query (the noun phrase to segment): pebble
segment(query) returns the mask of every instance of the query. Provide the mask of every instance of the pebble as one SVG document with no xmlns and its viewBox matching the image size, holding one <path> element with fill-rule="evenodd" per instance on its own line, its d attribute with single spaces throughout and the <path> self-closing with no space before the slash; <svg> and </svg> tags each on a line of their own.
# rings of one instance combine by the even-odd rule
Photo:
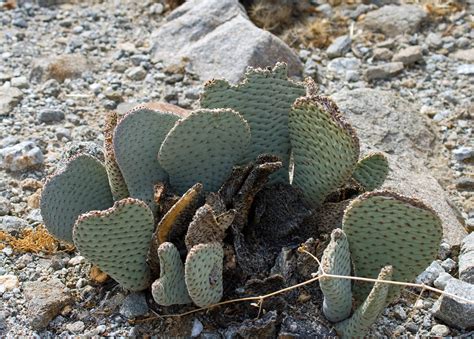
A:
<svg viewBox="0 0 474 339">
<path fill-rule="evenodd" d="M 474 284 L 474 233 L 471 233 L 462 240 L 461 247 L 459 257 L 459 278 L 463 281 Z"/>
<path fill-rule="evenodd" d="M 54 109 L 44 109 L 40 111 L 39 112 L 37 117 L 40 122 L 49 123 L 55 122 L 59 122 L 65 119 L 65 115 L 63 111 Z"/>
<path fill-rule="evenodd" d="M 10 201 L 4 197 L 0 196 L 0 216 L 4 216 L 10 213 L 11 209 L 12 209 L 12 205 Z"/>
<path fill-rule="evenodd" d="M 454 279 L 449 273 L 443 272 L 436 278 L 436 279 L 433 284 L 436 288 L 443 290 L 444 290 L 447 284 L 450 279 Z"/>
<path fill-rule="evenodd" d="M 32 141 L 24 141 L 15 145 L 0 149 L 0 168 L 6 169 L 12 171 L 12 172 L 23 171 L 43 164 L 44 160 L 44 156 L 40 148 Z"/>
<path fill-rule="evenodd" d="M 389 50 L 391 49 L 385 48 L 375 48 L 373 51 L 373 58 L 374 60 L 387 61 L 392 59 L 393 55 L 393 52 Z"/>
<path fill-rule="evenodd" d="M 433 261 L 428 268 L 417 277 L 415 281 L 417 284 L 421 284 L 432 285 L 433 283 L 438 277 L 441 273 L 445 272 L 443 268 L 438 261 Z"/>
<path fill-rule="evenodd" d="M 13 87 L 0 87 L 0 116 L 9 115 L 21 100 L 23 97 L 23 93 L 20 89 Z"/>
<path fill-rule="evenodd" d="M 0 291 L 4 290 L 3 291 L 3 294 L 6 290 L 7 292 L 13 290 L 19 286 L 19 281 L 17 276 L 13 275 L 0 275 Z"/>
<path fill-rule="evenodd" d="M 474 64 L 463 64 L 465 65 L 460 65 L 457 69 L 457 73 L 461 75 L 474 75 Z"/>
<path fill-rule="evenodd" d="M 431 328 L 430 335 L 433 336 L 445 337 L 449 335 L 450 333 L 450 331 L 448 327 L 444 325 L 440 324 L 436 324 L 438 325 L 435 325 Z"/>
<path fill-rule="evenodd" d="M 27 221 L 21 218 L 14 216 L 5 215 L 0 217 L 0 230 L 3 231 L 14 234 L 19 234 L 22 229 L 28 226 L 28 225 Z"/>
<path fill-rule="evenodd" d="M 459 147 L 461 148 L 454 149 L 452 152 L 456 160 L 460 161 L 464 161 L 469 160 L 469 161 L 474 159 L 474 148 L 472 147 Z"/>
<path fill-rule="evenodd" d="M 326 52 L 329 58 L 333 58 L 340 57 L 344 55 L 349 51 L 351 46 L 352 40 L 349 35 L 344 35 L 336 38 L 327 49 Z"/>
<path fill-rule="evenodd" d="M 449 272 L 453 271 L 456 266 L 456 262 L 452 259 L 450 258 L 448 258 L 441 262 L 441 265 L 445 271 L 449 273 Z"/>
<path fill-rule="evenodd" d="M 29 82 L 26 76 L 18 76 L 20 77 L 15 77 L 11 79 L 11 86 L 16 88 L 23 89 L 29 88 Z"/>
<path fill-rule="evenodd" d="M 198 319 L 194 319 L 193 324 L 193 325 L 191 333 L 191 337 L 195 338 L 199 336 L 202 333 L 203 329 L 203 325 Z"/>
<path fill-rule="evenodd" d="M 368 81 L 383 79 L 386 79 L 394 76 L 398 74 L 402 71 L 404 67 L 402 62 L 393 62 L 389 63 L 385 63 L 380 65 L 370 67 L 366 70 L 365 75 Z"/>
<path fill-rule="evenodd" d="M 136 292 L 137 293 L 132 293 L 126 296 L 124 301 L 120 308 L 120 314 L 127 318 L 133 318 L 138 317 L 144 315 L 148 313 L 148 307 L 144 293 Z"/>
<path fill-rule="evenodd" d="M 76 256 L 70 259 L 68 263 L 68 266 L 75 266 L 80 265 L 84 263 L 85 263 L 86 259 L 82 256 L 78 255 L 80 256 Z"/>
<path fill-rule="evenodd" d="M 137 66 L 129 69 L 126 71 L 126 74 L 129 79 L 137 81 L 142 80 L 145 78 L 147 73 L 146 72 L 141 66 Z"/>
<path fill-rule="evenodd" d="M 392 59 L 392 61 L 397 62 L 402 62 L 404 66 L 407 66 L 419 61 L 423 58 L 422 52 L 422 48 L 419 46 L 411 46 L 401 50 L 394 55 Z"/>
<path fill-rule="evenodd" d="M 84 332 L 85 326 L 84 322 L 80 321 L 75 321 L 77 322 L 67 324 L 66 327 L 66 329 L 74 334 L 81 334 Z"/>
</svg>

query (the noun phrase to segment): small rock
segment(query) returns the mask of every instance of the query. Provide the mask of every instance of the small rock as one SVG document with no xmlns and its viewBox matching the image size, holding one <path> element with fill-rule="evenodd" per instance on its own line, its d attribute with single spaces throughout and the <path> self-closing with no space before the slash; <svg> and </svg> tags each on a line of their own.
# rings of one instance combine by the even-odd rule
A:
<svg viewBox="0 0 474 339">
<path fill-rule="evenodd" d="M 4 291 L 11 291 L 19 286 L 19 281 L 17 276 L 13 275 L 1 275 L 0 278 L 0 286 L 2 286 L 1 289 L 4 289 Z"/>
<path fill-rule="evenodd" d="M 438 277 L 433 283 L 435 287 L 439 289 L 444 290 L 447 284 L 450 279 L 454 279 L 449 273 L 443 272 Z"/>
<path fill-rule="evenodd" d="M 440 337 L 445 337 L 449 335 L 450 333 L 450 331 L 448 327 L 444 325 L 440 324 L 439 324 L 432 326 L 430 333 L 431 336 Z"/>
<path fill-rule="evenodd" d="M 146 77 L 147 73 L 141 66 L 137 66 L 129 69 L 126 72 L 126 74 L 129 79 L 137 81 L 142 80 Z"/>
<path fill-rule="evenodd" d="M 438 277 L 441 273 L 445 272 L 443 268 L 439 263 L 438 261 L 433 261 L 428 268 L 418 276 L 415 280 L 417 284 L 421 284 L 432 285 L 433 283 Z"/>
<path fill-rule="evenodd" d="M 71 258 L 68 263 L 69 266 L 74 266 L 79 265 L 85 263 L 85 258 L 82 256 L 76 256 L 72 258 Z"/>
<path fill-rule="evenodd" d="M 63 284 L 57 279 L 53 279 L 48 281 L 43 281 L 25 282 L 23 288 L 23 293 L 27 302 L 27 313 L 30 320 L 30 325 L 32 329 L 39 330 L 44 329 L 53 318 L 59 314 L 62 309 L 73 301 L 72 297 Z"/>
<path fill-rule="evenodd" d="M 85 328 L 85 326 L 84 322 L 80 321 L 75 321 L 77 322 L 67 324 L 66 327 L 67 330 L 75 334 L 82 334 Z"/>
<path fill-rule="evenodd" d="M 144 315 L 148 313 L 148 306 L 146 300 L 145 293 L 132 293 L 127 295 L 120 308 L 120 314 L 127 318 L 133 318 Z"/>
<path fill-rule="evenodd" d="M 460 280 L 473 284 L 474 284 L 474 233 L 470 233 L 469 235 L 465 237 L 461 243 L 461 247 L 459 257 L 459 276 Z"/>
<path fill-rule="evenodd" d="M 375 48 L 373 51 L 373 59 L 376 60 L 387 61 L 392 59 L 393 55 L 393 53 L 387 48 Z"/>
<path fill-rule="evenodd" d="M 333 41 L 326 51 L 328 57 L 332 59 L 333 58 L 340 57 L 347 53 L 350 49 L 352 41 L 349 35 L 342 35 L 344 36 L 340 36 Z"/>
<path fill-rule="evenodd" d="M 83 72 L 90 69 L 89 61 L 83 56 L 79 54 L 67 54 L 59 56 L 38 59 L 33 62 L 32 69 L 30 73 L 30 81 L 37 82 L 43 82 L 49 79 L 54 79 L 59 82 L 63 82 L 66 78 L 77 78 L 81 76 Z"/>
<path fill-rule="evenodd" d="M 438 255 L 439 259 L 443 260 L 447 259 L 449 255 L 451 252 L 451 247 L 448 243 L 444 242 L 443 241 L 440 245 L 438 252 Z"/>
<path fill-rule="evenodd" d="M 406 312 L 401 305 L 396 305 L 393 310 L 394 316 L 398 319 L 403 321 L 407 319 L 407 314 Z"/>
<path fill-rule="evenodd" d="M 14 172 L 26 170 L 37 166 L 43 164 L 44 160 L 43 154 L 40 148 L 36 146 L 35 142 L 29 141 L 25 141 L 18 144 L 1 149 L 0 150 L 0 168 L 6 169 Z"/>
<path fill-rule="evenodd" d="M 397 62 L 402 62 L 405 66 L 410 65 L 422 59 L 423 58 L 421 46 L 411 46 L 401 50 L 393 56 L 393 57 L 392 61 Z"/>
<path fill-rule="evenodd" d="M 472 49 L 463 50 L 459 50 L 454 53 L 453 53 L 449 55 L 453 57 L 456 59 L 466 62 L 470 63 L 474 63 L 474 48 L 470 48 Z"/>
<path fill-rule="evenodd" d="M 28 226 L 28 224 L 25 220 L 18 217 L 14 216 L 5 215 L 0 217 L 0 230 L 5 232 L 18 234 L 24 228 Z"/>
<path fill-rule="evenodd" d="M 41 92 L 46 96 L 57 97 L 61 92 L 61 86 L 57 80 L 53 79 L 48 79 L 41 87 Z"/>
<path fill-rule="evenodd" d="M 62 111 L 54 109 L 43 109 L 38 113 L 37 118 L 40 122 L 48 123 L 64 121 L 65 115 Z"/>
<path fill-rule="evenodd" d="M 10 201 L 4 197 L 0 196 L 0 216 L 4 216 L 10 213 L 12 206 Z"/>
<path fill-rule="evenodd" d="M 387 63 L 375 66 L 371 66 L 366 70 L 365 75 L 368 81 L 380 79 L 386 79 L 396 75 L 402 71 L 404 67 L 402 62 L 390 62 L 392 63 Z"/>
<path fill-rule="evenodd" d="M 470 147 L 466 147 L 464 146 L 453 150 L 453 154 L 456 159 L 456 160 L 461 161 L 472 160 L 474 157 L 474 148 Z"/>
<path fill-rule="evenodd" d="M 11 86 L 16 88 L 25 89 L 29 87 L 29 82 L 26 76 L 18 76 L 20 77 L 15 77 L 11 79 Z"/>
<path fill-rule="evenodd" d="M 463 64 L 465 65 L 460 65 L 457 69 L 457 73 L 461 75 L 474 75 L 474 64 Z"/>
<path fill-rule="evenodd" d="M 446 294 L 443 294 L 434 305 L 432 311 L 434 316 L 448 325 L 462 330 L 474 327 L 474 303 L 467 303 L 467 302 L 450 296 Z M 444 291 L 451 294 L 464 298 L 468 300 L 474 301 L 474 285 L 454 278 L 448 281 Z"/>
<path fill-rule="evenodd" d="M 359 69 L 360 65 L 360 60 L 356 58 L 335 58 L 328 63 L 327 68 L 328 71 L 333 72 L 340 75 L 345 75 L 349 70 L 356 71 Z"/>
<path fill-rule="evenodd" d="M 461 191 L 474 191 L 474 178 L 468 177 L 463 177 L 456 179 L 455 184 L 457 189 Z"/>
<path fill-rule="evenodd" d="M 23 96 L 23 92 L 19 89 L 14 87 L 0 87 L 0 115 L 9 115 L 15 106 L 19 103 Z"/>
<path fill-rule="evenodd" d="M 456 267 L 456 263 L 453 259 L 449 258 L 448 258 L 441 262 L 441 265 L 445 271 L 449 273 L 450 272 Z"/>
<path fill-rule="evenodd" d="M 198 319 L 194 319 L 193 324 L 193 325 L 191 333 L 191 337 L 197 337 L 202 333 L 203 329 L 203 325 Z"/>
<path fill-rule="evenodd" d="M 429 47 L 436 49 L 440 48 L 442 45 L 442 35 L 439 33 L 430 32 L 427 36 L 425 40 Z"/>
</svg>

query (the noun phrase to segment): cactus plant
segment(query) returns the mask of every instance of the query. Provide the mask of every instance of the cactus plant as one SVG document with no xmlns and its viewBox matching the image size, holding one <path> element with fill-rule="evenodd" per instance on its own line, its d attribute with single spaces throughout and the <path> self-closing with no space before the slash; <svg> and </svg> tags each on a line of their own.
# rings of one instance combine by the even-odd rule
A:
<svg viewBox="0 0 474 339">
<path fill-rule="evenodd" d="M 379 152 L 371 152 L 359 160 L 352 174 L 352 176 L 366 191 L 370 191 L 379 188 L 383 183 L 389 171 L 389 167 L 387 158 L 383 153 Z"/>
<path fill-rule="evenodd" d="M 305 95 L 306 90 L 304 84 L 291 81 L 287 76 L 287 66 L 283 63 L 277 63 L 273 69 L 248 69 L 244 79 L 240 84 L 234 86 L 223 80 L 213 80 L 206 83 L 200 103 L 202 107 L 211 108 L 230 108 L 242 114 L 250 126 L 252 135 L 249 148 L 239 163 L 250 163 L 261 154 L 268 153 L 279 157 L 283 162 L 283 170 L 279 171 L 278 175 L 281 180 L 288 182 L 288 170 L 290 151 L 290 142 L 288 128 L 288 114 L 292 104 L 299 97 Z"/>
<path fill-rule="evenodd" d="M 186 304 L 191 302 L 185 282 L 184 267 L 177 249 L 172 243 L 164 242 L 159 247 L 157 251 L 160 261 L 160 278 L 155 281 L 151 286 L 153 299 L 160 305 L 167 306 L 178 304 Z"/>
<path fill-rule="evenodd" d="M 126 198 L 117 202 L 109 209 L 101 211 L 93 211 L 80 215 L 74 226 L 73 239 L 78 249 L 83 255 L 94 263 L 103 271 L 107 273 L 125 288 L 130 290 L 137 291 L 150 287 L 150 271 L 146 261 L 146 257 L 149 247 L 154 224 L 152 211 L 142 201 L 130 198 Z"/>
<path fill-rule="evenodd" d="M 289 130 L 295 166 L 293 184 L 302 189 L 309 202 L 316 206 L 321 205 L 329 194 L 344 184 L 350 177 L 356 164 L 359 154 L 359 142 L 354 130 L 342 117 L 336 105 L 327 98 L 314 95 L 297 99 L 292 108 L 289 115 Z"/>
</svg>

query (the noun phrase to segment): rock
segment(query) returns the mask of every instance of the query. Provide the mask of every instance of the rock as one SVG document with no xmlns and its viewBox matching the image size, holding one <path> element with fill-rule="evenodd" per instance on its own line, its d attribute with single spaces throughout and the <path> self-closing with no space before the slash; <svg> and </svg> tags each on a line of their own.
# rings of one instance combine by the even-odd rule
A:
<svg viewBox="0 0 474 339">
<path fill-rule="evenodd" d="M 25 282 L 23 286 L 23 293 L 27 303 L 27 313 L 30 320 L 30 327 L 35 330 L 43 330 L 53 318 L 58 315 L 65 306 L 71 304 L 73 300 L 69 292 L 61 282 L 57 279 L 52 279 L 48 281 L 43 281 Z"/>
<path fill-rule="evenodd" d="M 5 115 L 9 115 L 15 106 L 19 103 L 23 96 L 23 92 L 19 89 L 14 87 L 0 87 L 0 116 Z"/>
<path fill-rule="evenodd" d="M 213 78 L 225 78 L 232 82 L 236 82 L 241 79 L 248 66 L 257 67 L 273 66 L 277 61 L 283 61 L 289 64 L 289 74 L 293 76 L 302 74 L 302 65 L 297 55 L 281 40 L 270 33 L 258 28 L 250 22 L 244 9 L 237 0 L 211 0 L 207 1 L 191 0 L 186 2 L 168 15 L 166 22 L 153 33 L 151 38 L 153 42 L 152 53 L 152 62 L 162 61 L 167 66 L 179 63 L 183 58 L 187 58 L 192 69 L 204 81 Z"/>
<path fill-rule="evenodd" d="M 346 115 L 348 119 L 355 128 L 360 139 L 362 152 L 366 152 L 370 150 L 379 150 L 390 154 L 389 159 L 391 171 L 383 187 L 394 189 L 403 194 L 416 196 L 434 208 L 440 216 L 443 222 L 443 238 L 449 246 L 459 246 L 466 233 L 456 216 L 455 212 L 447 202 L 448 196 L 437 180 L 429 174 L 424 165 L 436 144 L 436 139 L 429 127 L 425 118 L 418 113 L 418 109 L 392 92 L 363 88 L 364 89 L 345 90 L 331 96 Z"/>
<path fill-rule="evenodd" d="M 474 64 L 462 64 L 464 65 L 460 65 L 457 69 L 457 74 L 464 75 L 474 75 Z"/>
<path fill-rule="evenodd" d="M 350 50 L 351 45 L 352 41 L 349 35 L 342 35 L 344 36 L 340 36 L 333 41 L 326 51 L 328 57 L 332 59 L 333 58 L 342 56 Z"/>
<path fill-rule="evenodd" d="M 428 268 L 417 277 L 415 281 L 417 284 L 421 284 L 432 285 L 434 281 L 438 278 L 441 273 L 445 272 L 442 266 L 437 261 L 433 261 Z"/>
<path fill-rule="evenodd" d="M 64 120 L 65 116 L 64 112 L 60 111 L 61 110 L 51 109 L 47 108 L 42 110 L 38 112 L 37 119 L 41 122 L 47 123 L 58 122 Z"/>
<path fill-rule="evenodd" d="M 366 70 L 365 75 L 368 81 L 376 80 L 381 79 L 386 79 L 396 75 L 402 71 L 404 67 L 402 62 L 393 62 L 389 63 L 385 63 L 380 65 L 371 66 Z"/>
<path fill-rule="evenodd" d="M 443 36 L 440 33 L 430 32 L 427 36 L 425 40 L 425 41 L 428 45 L 430 47 L 433 49 L 437 49 L 441 47 L 443 43 L 442 40 Z"/>
<path fill-rule="evenodd" d="M 474 191 L 474 178 L 468 177 L 462 177 L 455 180 L 455 182 L 456 188 L 461 191 Z"/>
<path fill-rule="evenodd" d="M 83 56 L 79 54 L 63 54 L 65 55 L 41 58 L 34 61 L 29 77 L 30 77 L 30 81 L 37 83 L 43 82 L 49 79 L 54 79 L 59 82 L 63 82 L 67 78 L 79 78 L 86 70 L 90 70 L 91 66 L 88 60 Z"/>
<path fill-rule="evenodd" d="M 56 97 L 61 93 L 61 86 L 57 80 L 53 79 L 49 79 L 41 86 L 41 90 L 40 90 L 45 96 L 49 96 Z"/>
<path fill-rule="evenodd" d="M 29 82 L 26 76 L 18 76 L 20 77 L 15 77 L 11 79 L 11 86 L 15 88 L 25 89 L 29 87 Z"/>
<path fill-rule="evenodd" d="M 0 168 L 6 169 L 12 171 L 12 172 L 23 171 L 43 164 L 44 160 L 43 154 L 41 150 L 34 142 L 30 141 L 24 141 L 15 145 L 7 147 L 0 149 Z"/>
<path fill-rule="evenodd" d="M 474 48 L 469 48 L 471 49 L 463 50 L 459 50 L 449 55 L 456 59 L 469 63 L 474 63 Z"/>
<path fill-rule="evenodd" d="M 393 57 L 392 61 L 397 62 L 402 62 L 404 66 L 407 66 L 412 64 L 422 59 L 423 57 L 422 50 L 420 46 L 411 46 L 401 50 L 393 56 Z"/>
<path fill-rule="evenodd" d="M 148 313 L 148 306 L 146 300 L 145 294 L 139 292 L 137 293 L 132 293 L 126 296 L 124 301 L 120 308 L 120 314 L 127 318 L 133 318 L 144 315 Z"/>
<path fill-rule="evenodd" d="M 28 226 L 28 224 L 25 220 L 15 216 L 10 216 L 6 215 L 1 217 L 0 218 L 0 230 L 5 232 L 17 234 L 24 228 Z"/>
<path fill-rule="evenodd" d="M 388 5 L 368 13 L 362 21 L 362 26 L 366 29 L 375 32 L 380 32 L 390 37 L 394 37 L 398 35 L 407 34 L 413 34 L 417 32 L 423 21 L 427 18 L 427 14 L 421 7 L 413 5 L 404 5 L 398 6 L 392 5 Z"/>
<path fill-rule="evenodd" d="M 355 58 L 335 58 L 328 63 L 327 67 L 327 71 L 335 73 L 339 75 L 346 75 L 348 71 L 358 71 L 361 63 L 359 59 Z"/>
<path fill-rule="evenodd" d="M 453 154 L 457 161 L 469 161 L 473 159 L 474 157 L 474 148 L 472 147 L 468 147 L 462 146 L 464 147 L 460 147 L 452 151 Z"/>
<path fill-rule="evenodd" d="M 376 60 L 387 61 L 392 59 L 393 55 L 392 51 L 391 51 L 387 48 L 375 48 L 373 51 L 373 59 Z"/>
<path fill-rule="evenodd" d="M 456 267 L 456 263 L 453 259 L 449 258 L 448 258 L 441 262 L 441 265 L 446 272 L 451 272 Z"/>
<path fill-rule="evenodd" d="M 432 311 L 433 315 L 448 325 L 462 330 L 472 328 L 474 327 L 474 303 L 467 303 L 467 302 L 450 296 L 446 294 L 443 294 L 434 305 Z M 444 291 L 451 294 L 464 298 L 468 300 L 474 301 L 474 285 L 454 278 L 449 280 Z"/>
<path fill-rule="evenodd" d="M 437 277 L 433 284 L 436 288 L 443 290 L 444 290 L 447 284 L 450 279 L 454 279 L 449 273 L 443 272 Z"/>
<path fill-rule="evenodd" d="M 67 330 L 75 334 L 82 334 L 85 328 L 85 326 L 84 322 L 80 321 L 75 321 L 77 322 L 67 324 L 66 327 Z"/>
<path fill-rule="evenodd" d="M 0 275 L 0 291 L 7 292 L 19 287 L 19 281 L 17 276 L 13 275 Z"/>
<path fill-rule="evenodd" d="M 465 237 L 461 243 L 461 247 L 459 257 L 459 279 L 469 283 L 474 284 L 474 233 L 470 233 L 467 237 Z"/>
<path fill-rule="evenodd" d="M 79 255 L 80 256 L 76 256 L 70 259 L 68 263 L 69 266 L 76 266 L 82 264 L 86 262 L 86 259 L 84 257 Z"/>
<path fill-rule="evenodd" d="M 10 201 L 4 197 L 0 196 L 0 216 L 4 216 L 10 213 L 12 206 Z"/>
<path fill-rule="evenodd" d="M 146 77 L 147 73 L 141 66 L 137 66 L 129 69 L 126 72 L 126 74 L 129 79 L 137 81 L 142 80 Z"/>
<path fill-rule="evenodd" d="M 203 329 L 203 324 L 198 319 L 194 319 L 193 324 L 192 330 L 191 333 L 191 337 L 197 337 L 202 333 Z"/>
<path fill-rule="evenodd" d="M 433 326 L 430 332 L 430 336 L 441 337 L 445 337 L 449 335 L 450 334 L 450 330 L 447 326 L 440 324 L 438 324 Z"/>
</svg>

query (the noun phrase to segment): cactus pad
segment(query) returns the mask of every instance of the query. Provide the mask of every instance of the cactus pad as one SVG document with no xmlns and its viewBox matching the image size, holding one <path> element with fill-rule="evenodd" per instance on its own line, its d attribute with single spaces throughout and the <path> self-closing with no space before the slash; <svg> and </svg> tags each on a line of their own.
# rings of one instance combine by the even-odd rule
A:
<svg viewBox="0 0 474 339">
<path fill-rule="evenodd" d="M 323 308 L 323 312 L 327 319 L 332 322 L 338 322 L 349 317 L 352 306 L 352 302 L 351 281 L 347 279 L 339 279 L 324 277 L 319 280 L 321 289 L 324 295 Z M 329 274 L 349 276 L 351 273 L 351 265 L 349 248 L 349 244 L 346 236 L 341 229 L 334 229 L 331 234 L 331 240 L 324 252 L 321 260 L 321 264 L 325 273 Z"/>
<path fill-rule="evenodd" d="M 352 127 L 344 121 L 337 107 L 330 99 L 319 96 L 309 96 L 298 99 L 294 104 L 289 116 L 289 130 L 294 160 L 294 168 L 293 185 L 303 190 L 307 200 L 315 206 L 319 206 L 331 192 L 343 185 L 350 177 L 356 164 L 359 154 L 359 142 Z"/>
<path fill-rule="evenodd" d="M 113 147 L 113 133 L 117 124 L 117 112 L 107 112 L 106 119 L 104 131 L 104 154 L 105 160 L 104 164 L 107 171 L 109 183 L 114 200 L 117 201 L 128 197 L 129 195 L 128 189 L 125 182 L 120 169 L 116 161 L 115 154 Z"/>
<path fill-rule="evenodd" d="M 113 205 L 113 200 L 108 181 L 106 170 L 101 162 L 89 155 L 79 155 L 74 157 L 57 173 L 48 180 L 44 186 L 40 204 L 41 212 L 45 225 L 49 232 L 60 239 L 72 242 L 72 232 L 75 221 L 80 214 L 93 210 L 99 209 L 106 209 Z"/>
<path fill-rule="evenodd" d="M 200 244 L 193 247 L 188 253 L 185 264 L 185 279 L 188 291 L 191 298 L 196 305 L 200 307 L 205 307 L 215 303 L 219 302 L 222 297 L 223 291 L 223 258 L 224 254 L 222 244 L 215 242 L 214 243 Z"/>
<path fill-rule="evenodd" d="M 201 106 L 208 108 L 231 108 L 243 115 L 250 125 L 252 136 L 249 148 L 242 159 L 242 163 L 249 163 L 262 153 L 269 153 L 277 156 L 283 160 L 283 170 L 278 172 L 281 179 L 287 182 L 290 147 L 288 128 L 288 115 L 292 104 L 299 97 L 305 95 L 305 88 L 303 83 L 296 83 L 287 78 L 287 65 L 279 62 L 273 69 L 249 69 L 243 82 L 238 85 L 234 86 L 223 80 L 212 80 L 205 85 L 204 92 L 201 98 Z"/>
<path fill-rule="evenodd" d="M 441 221 L 436 213 L 420 201 L 412 198 L 405 197 L 389 191 L 376 191 L 363 194 L 353 200 L 346 210 L 343 220 L 343 229 L 348 238 L 355 276 L 375 278 L 381 267 L 391 265 L 394 269 L 394 281 L 409 282 L 416 278 L 436 257 L 438 248 L 442 235 Z M 356 302 L 361 303 L 368 295 L 372 287 L 371 283 L 356 281 L 353 288 L 354 295 Z M 390 302 L 397 297 L 400 291 L 400 286 L 390 286 L 387 301 Z"/>
<path fill-rule="evenodd" d="M 152 284 L 152 294 L 153 298 L 158 305 L 168 306 L 176 304 L 186 304 L 192 302 L 188 294 L 185 282 L 184 273 L 184 267 L 177 249 L 172 243 L 166 242 L 160 245 L 158 249 L 158 254 L 160 261 L 160 278 Z"/>
<path fill-rule="evenodd" d="M 122 285 L 125 289 L 136 291 L 146 289 L 150 283 L 150 272 L 145 260 L 149 248 L 154 226 L 153 214 L 146 204 L 136 199 L 128 198 L 116 202 L 113 207 L 103 211 L 92 211 L 82 215 L 78 218 L 74 227 L 73 236 L 74 242 L 81 254 Z"/>
<path fill-rule="evenodd" d="M 386 157 L 383 153 L 377 152 L 373 152 L 375 153 L 370 153 L 358 161 L 355 169 L 352 175 L 355 180 L 367 191 L 370 191 L 379 188 L 384 182 L 388 174 L 389 170 L 389 166 L 388 161 Z"/>
<path fill-rule="evenodd" d="M 217 217 L 209 204 L 205 204 L 196 211 L 192 221 L 189 225 L 185 240 L 186 246 L 189 250 L 196 245 L 203 243 L 208 243 L 215 242 L 222 243 L 227 229 L 233 221 L 236 213 L 236 211 L 232 209 L 223 213 Z"/>
<path fill-rule="evenodd" d="M 250 130 L 247 123 L 240 114 L 228 109 L 221 109 L 217 110 L 198 110 L 191 113 L 188 117 L 177 122 L 166 137 L 160 149 L 158 157 L 162 167 L 170 174 L 170 184 L 179 194 L 183 194 L 197 182 L 202 183 L 205 192 L 217 191 L 232 171 L 233 165 L 239 161 L 247 147 L 250 139 Z"/>
<path fill-rule="evenodd" d="M 381 282 L 376 282 L 363 304 L 355 311 L 352 317 L 340 323 L 336 324 L 336 330 L 342 338 L 357 338 L 366 336 L 368 330 L 387 305 L 387 296 L 390 286 L 394 286 Z M 378 280 L 392 280 L 393 270 L 392 266 L 387 266 L 382 268 L 378 276 Z"/>
<path fill-rule="evenodd" d="M 115 130 L 113 138 L 114 149 L 117 162 L 127 185 L 131 197 L 145 201 L 155 214 L 156 211 L 156 205 L 154 201 L 154 185 L 167 180 L 167 174 L 157 160 L 157 154 L 162 142 L 167 134 L 179 117 L 175 114 L 156 111 L 139 106 L 126 114 L 119 122 Z"/>
</svg>

